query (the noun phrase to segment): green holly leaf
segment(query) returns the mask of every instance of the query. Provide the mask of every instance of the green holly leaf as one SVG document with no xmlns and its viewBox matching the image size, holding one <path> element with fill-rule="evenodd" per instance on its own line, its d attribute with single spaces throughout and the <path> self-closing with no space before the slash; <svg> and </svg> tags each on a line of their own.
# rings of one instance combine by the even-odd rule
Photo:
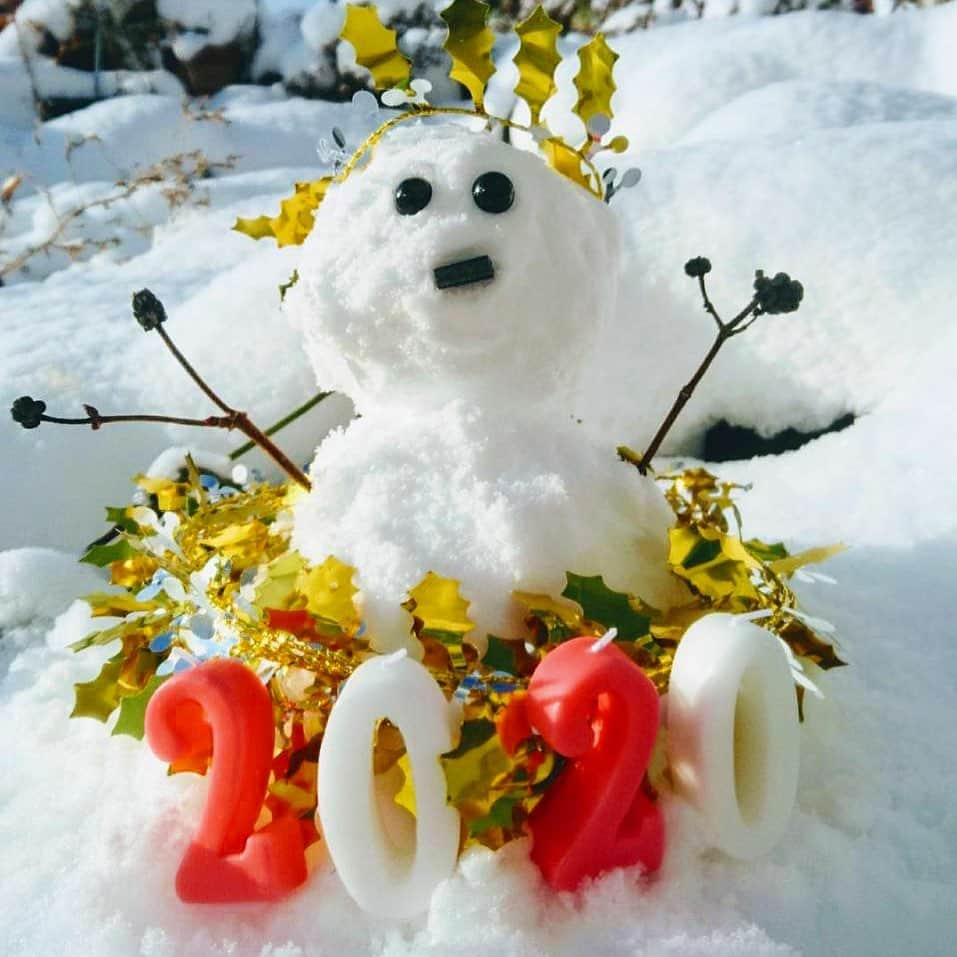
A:
<svg viewBox="0 0 957 957">
<path fill-rule="evenodd" d="M 128 559 L 133 557 L 138 553 L 124 537 L 108 544 L 94 546 L 88 550 L 80 560 L 80 562 L 100 567 L 104 567 L 114 562 Z"/>
<path fill-rule="evenodd" d="M 561 596 L 580 604 L 585 618 L 609 629 L 613 627 L 618 629 L 618 641 L 634 642 L 650 634 L 651 617 L 646 606 L 633 596 L 610 589 L 605 583 L 602 576 L 581 576 L 568 572 L 566 576 L 567 584 Z"/>
<path fill-rule="evenodd" d="M 461 736 L 458 746 L 440 757 L 446 779 L 448 799 L 451 804 L 471 799 L 479 800 L 488 796 L 493 780 L 508 769 L 512 762 L 505 753 L 497 736 L 495 723 L 487 719 L 465 720 L 461 729 Z"/>
<path fill-rule="evenodd" d="M 116 723 L 111 733 L 113 735 L 128 735 L 141 741 L 145 733 L 145 716 L 147 707 L 152 697 L 161 685 L 169 679 L 170 675 L 161 676 L 154 675 L 140 693 L 123 698 L 120 702 L 120 712 Z"/>
<path fill-rule="evenodd" d="M 122 507 L 106 507 L 107 522 L 121 529 L 125 532 L 134 533 L 138 533 L 139 527 L 137 524 L 129 515 L 130 507 L 126 506 Z"/>
<path fill-rule="evenodd" d="M 722 552 L 721 543 L 718 539 L 711 540 L 699 537 L 684 557 L 681 564 L 685 569 L 690 569 L 713 562 Z"/>
<path fill-rule="evenodd" d="M 470 836 L 475 837 L 495 827 L 510 829 L 514 826 L 514 819 L 513 815 L 514 809 L 521 801 L 519 796 L 505 795 L 495 800 L 491 806 L 488 814 L 470 821 L 468 825 L 468 832 Z"/>
<path fill-rule="evenodd" d="M 756 539 L 753 539 L 742 542 L 748 552 L 760 561 L 765 563 L 769 563 L 785 559 L 789 556 L 789 552 L 782 542 L 772 543 L 766 543 Z"/>
<path fill-rule="evenodd" d="M 497 637 L 493 635 L 488 635 L 488 648 L 481 662 L 491 670 L 505 673 L 514 676 L 518 676 L 520 672 L 517 664 L 514 643 Z"/>
<path fill-rule="evenodd" d="M 281 302 L 284 302 L 287 294 L 299 281 L 300 277 L 297 269 L 294 269 L 289 279 L 285 282 L 278 285 Z"/>
</svg>

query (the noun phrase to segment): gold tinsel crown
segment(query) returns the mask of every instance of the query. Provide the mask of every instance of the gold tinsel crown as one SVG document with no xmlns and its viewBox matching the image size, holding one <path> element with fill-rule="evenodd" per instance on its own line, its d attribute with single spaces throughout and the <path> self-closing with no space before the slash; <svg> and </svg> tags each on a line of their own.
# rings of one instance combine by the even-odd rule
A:
<svg viewBox="0 0 957 957">
<path fill-rule="evenodd" d="M 410 120 L 439 115 L 481 118 L 491 127 L 497 124 L 531 134 L 550 167 L 603 201 L 610 193 L 592 159 L 601 149 L 619 153 L 627 149 L 629 141 L 621 135 L 603 143 L 612 114 L 611 100 L 616 88 L 612 73 L 618 57 L 599 32 L 578 50 L 580 67 L 574 81 L 578 96 L 572 111 L 586 127 L 585 141 L 576 146 L 551 133 L 541 122 L 542 108 L 557 90 L 554 73 L 562 59 L 556 47 L 562 27 L 539 6 L 515 30 L 520 46 L 513 60 L 520 76 L 514 92 L 529 106 L 530 118 L 528 125 L 488 113 L 484 100 L 487 84 L 496 70 L 491 54 L 495 36 L 488 24 L 490 6 L 477 0 L 456 0 L 440 14 L 449 28 L 444 47 L 453 62 L 449 76 L 467 89 L 474 107 L 434 107 L 423 100 L 421 81 L 412 80 L 412 63 L 398 50 L 396 33 L 382 24 L 375 7 L 347 4 L 345 21 L 339 37 L 354 46 L 357 63 L 369 71 L 376 91 L 387 91 L 384 101 L 390 106 L 399 101 L 404 110 L 381 124 L 334 174 L 296 185 L 294 194 L 282 202 L 278 217 L 239 218 L 233 228 L 256 239 L 274 237 L 280 246 L 301 244 L 313 227 L 316 212 L 331 185 L 344 182 L 372 151 L 388 130 Z"/>
</svg>

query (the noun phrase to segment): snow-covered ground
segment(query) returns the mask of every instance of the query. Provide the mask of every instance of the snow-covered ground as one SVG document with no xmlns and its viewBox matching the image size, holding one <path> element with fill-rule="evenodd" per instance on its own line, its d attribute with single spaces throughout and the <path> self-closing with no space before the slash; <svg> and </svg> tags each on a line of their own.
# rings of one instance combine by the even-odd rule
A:
<svg viewBox="0 0 957 957">
<path fill-rule="evenodd" d="M 190 908 L 175 901 L 171 877 L 204 795 L 195 776 L 169 777 L 147 749 L 88 720 L 68 721 L 73 682 L 90 678 L 98 662 L 61 650 L 90 629 L 85 610 L 69 599 L 90 590 L 93 573 L 68 559 L 102 530 L 100 506 L 126 501 L 129 477 L 185 432 L 116 427 L 98 432 L 0 427 L 1 548 L 48 547 L 0 554 L 0 721 L 4 730 L 0 828 L 0 942 L 4 954 L 167 955 L 471 954 L 950 955 L 957 932 L 957 768 L 953 748 L 957 518 L 953 505 L 957 253 L 957 6 L 876 18 L 824 13 L 687 23 L 620 38 L 618 122 L 636 147 L 643 182 L 614 200 L 626 233 L 625 294 L 580 413 L 618 442 L 640 447 L 710 342 L 711 328 L 682 264 L 694 254 L 712 258 L 711 296 L 729 312 L 747 300 L 754 269 L 786 270 L 805 284 L 805 303 L 796 316 L 768 317 L 729 346 L 676 429 L 670 452 L 692 453 L 708 423 L 722 417 L 769 434 L 789 426 L 812 430 L 852 411 L 856 424 L 784 456 L 723 465 L 720 474 L 756 485 L 744 503 L 748 532 L 802 545 L 844 540 L 853 548 L 829 564 L 841 584 L 803 586 L 805 604 L 837 624 L 851 668 L 828 675 L 828 697 L 805 724 L 799 807 L 786 842 L 759 863 L 739 864 L 704 849 L 689 811 L 671 806 L 672 846 L 662 877 L 648 890 L 627 873 L 613 873 L 575 899 L 545 894 L 522 845 L 465 858 L 455 878 L 437 891 L 429 917 L 404 925 L 372 921 L 356 910 L 333 874 L 317 874 L 294 899 L 275 907 Z M 212 382 L 267 424 L 316 390 L 297 337 L 280 310 L 277 286 L 288 278 L 297 256 L 228 231 L 234 217 L 273 211 L 293 180 L 316 175 L 315 143 L 338 124 L 353 143 L 362 131 L 348 107 L 292 100 L 268 90 L 234 88 L 187 112 L 174 95 L 118 98 L 32 129 L 19 106 L 0 96 L 0 181 L 19 171 L 27 179 L 0 214 L 0 265 L 49 236 L 57 211 L 110 194 L 115 182 L 171 155 L 198 150 L 233 167 L 196 182 L 189 200 L 172 211 L 156 185 L 95 213 L 82 235 L 121 241 L 71 265 L 65 254 L 39 255 L 0 290 L 0 400 L 32 393 L 59 414 L 77 414 L 83 401 L 106 411 L 208 412 L 156 340 L 129 318 L 129 293 L 147 284 L 166 301 L 172 334 Z M 329 425 L 349 417 L 348 402 L 330 399 L 282 436 L 303 462 Z M 236 441 L 203 434 L 201 445 L 222 452 Z"/>
</svg>

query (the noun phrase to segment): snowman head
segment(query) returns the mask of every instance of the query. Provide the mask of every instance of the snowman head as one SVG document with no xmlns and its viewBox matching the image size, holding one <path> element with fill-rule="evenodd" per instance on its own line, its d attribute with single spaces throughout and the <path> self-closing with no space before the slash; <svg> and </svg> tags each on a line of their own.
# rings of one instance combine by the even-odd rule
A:
<svg viewBox="0 0 957 957">
<path fill-rule="evenodd" d="M 537 156 L 505 144 L 489 134 L 451 126 L 415 126 L 386 135 L 368 165 L 328 191 L 297 268 L 301 279 L 287 298 L 288 309 L 303 330 L 308 351 L 320 384 L 350 394 L 362 411 L 391 404 L 434 406 L 459 396 L 484 406 L 542 401 L 569 396 L 602 323 L 614 306 L 618 266 L 618 230 L 609 208 L 590 193 L 547 168 Z"/>
</svg>

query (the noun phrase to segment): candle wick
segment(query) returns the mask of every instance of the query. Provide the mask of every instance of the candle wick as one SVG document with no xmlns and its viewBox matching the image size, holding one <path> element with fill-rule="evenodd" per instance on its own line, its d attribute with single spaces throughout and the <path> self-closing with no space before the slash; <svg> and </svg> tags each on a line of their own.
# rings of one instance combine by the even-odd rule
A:
<svg viewBox="0 0 957 957">
<path fill-rule="evenodd" d="M 610 645 L 618 635 L 618 629 L 613 627 L 606 632 L 591 646 L 590 651 L 593 653 L 598 653 Z"/>
</svg>

